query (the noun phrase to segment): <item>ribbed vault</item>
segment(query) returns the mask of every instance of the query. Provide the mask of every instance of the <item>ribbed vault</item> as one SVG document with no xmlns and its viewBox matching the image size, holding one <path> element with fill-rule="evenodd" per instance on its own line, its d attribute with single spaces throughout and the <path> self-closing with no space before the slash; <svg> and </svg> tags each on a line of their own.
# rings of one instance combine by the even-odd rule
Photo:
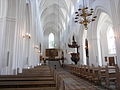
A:
<svg viewBox="0 0 120 90">
<path fill-rule="evenodd" d="M 65 30 L 65 28 L 67 24 L 67 19 L 68 19 L 70 15 L 69 15 L 70 13 L 69 12 L 71 11 L 71 7 L 73 7 L 74 3 L 75 3 L 79 0 L 39 0 L 40 16 L 43 30 L 45 31 L 46 30 L 55 30 L 60 31 Z"/>
</svg>

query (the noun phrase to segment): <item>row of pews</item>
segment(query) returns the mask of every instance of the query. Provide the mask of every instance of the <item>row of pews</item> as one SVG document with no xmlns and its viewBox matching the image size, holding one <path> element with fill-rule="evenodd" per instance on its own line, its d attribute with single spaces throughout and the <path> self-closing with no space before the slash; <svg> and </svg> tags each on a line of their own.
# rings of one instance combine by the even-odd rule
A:
<svg viewBox="0 0 120 90">
<path fill-rule="evenodd" d="M 25 69 L 24 68 L 23 73 L 19 73 L 18 75 L 0 75 L 0 90 L 56 90 L 56 85 L 52 71 L 50 67 L 48 66 L 42 65 L 44 66 L 40 66 L 30 69 Z"/>
<path fill-rule="evenodd" d="M 113 80 L 114 83 L 111 83 L 113 84 L 115 83 L 117 85 L 116 83 L 119 78 L 116 80 L 117 74 L 112 74 L 113 72 L 116 73 L 118 72 L 113 70 L 118 70 L 117 67 L 92 67 L 83 65 L 79 66 L 73 65 L 64 65 L 64 66 L 69 72 L 66 71 L 62 69 L 58 70 L 55 70 L 48 66 L 44 65 L 30 69 L 25 69 L 24 68 L 23 73 L 19 73 L 18 75 L 0 75 L 0 90 L 105 90 L 107 89 L 102 89 L 95 85 L 105 85 L 105 87 L 109 90 L 110 82 L 110 80 Z M 112 72 L 111 74 L 107 73 L 108 71 Z M 120 89 L 113 89 L 116 90 L 120 90 Z M 82 78 L 79 78 L 80 77 L 82 77 Z M 117 88 L 119 87 L 114 87 Z M 95 84 L 92 84 L 93 83 Z"/>
<path fill-rule="evenodd" d="M 54 75 L 56 82 L 56 86 L 57 90 L 106 90 L 104 89 L 103 89 L 97 86 L 93 85 L 89 82 L 85 80 L 81 79 L 78 77 L 64 70 L 56 70 L 58 71 L 54 71 Z"/>
<path fill-rule="evenodd" d="M 107 89 L 108 90 L 112 90 L 110 89 L 116 90 L 120 90 L 120 74 L 119 69 L 117 65 L 113 66 L 109 66 L 101 67 L 100 66 L 98 67 L 83 65 L 78 66 L 76 65 L 70 65 L 66 64 L 68 65 L 64 65 L 64 68 L 71 73 L 82 78 L 83 79 L 84 79 L 95 85 L 101 86 Z"/>
</svg>

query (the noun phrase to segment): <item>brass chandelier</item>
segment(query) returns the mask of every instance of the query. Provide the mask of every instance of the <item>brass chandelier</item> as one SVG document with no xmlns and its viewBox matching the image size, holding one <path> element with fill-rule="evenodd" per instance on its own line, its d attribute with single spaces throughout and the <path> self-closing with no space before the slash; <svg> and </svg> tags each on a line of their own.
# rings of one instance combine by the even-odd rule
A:
<svg viewBox="0 0 120 90">
<path fill-rule="evenodd" d="M 84 25 L 84 26 L 87 31 L 88 27 L 88 24 L 91 22 L 96 21 L 94 20 L 98 17 L 97 16 L 93 16 L 94 9 L 93 11 L 92 7 L 91 9 L 88 9 L 88 7 L 84 5 L 84 0 L 83 1 L 83 8 L 79 8 L 77 12 L 75 12 L 76 17 L 75 18 L 75 23 L 78 23 Z"/>
</svg>

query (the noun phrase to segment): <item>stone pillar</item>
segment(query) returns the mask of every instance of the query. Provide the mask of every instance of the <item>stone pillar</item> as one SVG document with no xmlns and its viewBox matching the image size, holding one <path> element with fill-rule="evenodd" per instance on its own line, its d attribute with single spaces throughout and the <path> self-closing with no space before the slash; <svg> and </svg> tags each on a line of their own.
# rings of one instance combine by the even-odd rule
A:
<svg viewBox="0 0 120 90">
<path fill-rule="evenodd" d="M 1 59 L 0 60 L 1 64 L 0 66 L 2 67 L 1 69 L 2 73 L 0 74 L 11 74 L 10 70 L 11 72 L 12 61 L 13 55 L 12 57 L 13 53 L 13 47 L 14 39 L 15 31 L 16 15 L 16 0 L 1 0 L 1 5 L 2 3 L 1 8 L 3 9 L 0 9 L 4 11 L 1 12 L 1 20 L 3 20 L 1 23 L 1 29 L 2 27 L 1 31 L 1 35 L 2 33 L 1 38 L 3 40 L 0 40 L 1 41 L 1 45 L 0 46 L 1 46 L 0 53 L 1 57 L 0 55 Z"/>
<path fill-rule="evenodd" d="M 120 68 L 120 24 L 118 25 L 117 26 L 113 28 L 115 33 L 115 37 L 116 45 L 116 51 L 117 53 L 116 56 L 117 54 L 116 58 L 116 62 Z"/>
</svg>

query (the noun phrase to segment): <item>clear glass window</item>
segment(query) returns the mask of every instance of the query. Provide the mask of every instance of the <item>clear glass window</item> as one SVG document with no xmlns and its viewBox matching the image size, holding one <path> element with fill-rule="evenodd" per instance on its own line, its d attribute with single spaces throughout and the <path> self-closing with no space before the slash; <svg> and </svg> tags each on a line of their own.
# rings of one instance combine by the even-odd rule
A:
<svg viewBox="0 0 120 90">
<path fill-rule="evenodd" d="M 115 42 L 114 33 L 112 27 L 109 27 L 107 33 L 108 48 L 109 54 L 116 54 L 116 49 Z"/>
<path fill-rule="evenodd" d="M 54 48 L 54 43 L 55 45 L 54 39 L 54 35 L 55 34 L 51 33 L 49 35 L 49 48 Z"/>
</svg>

